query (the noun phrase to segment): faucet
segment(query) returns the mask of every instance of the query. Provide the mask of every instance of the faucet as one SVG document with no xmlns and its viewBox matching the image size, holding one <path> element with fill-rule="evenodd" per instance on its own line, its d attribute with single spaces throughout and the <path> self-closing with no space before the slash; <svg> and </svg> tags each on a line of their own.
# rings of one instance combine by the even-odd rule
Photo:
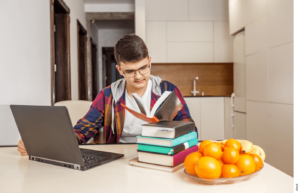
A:
<svg viewBox="0 0 300 193">
<path fill-rule="evenodd" d="M 194 80 L 193 85 L 193 91 L 190 92 L 194 95 L 192 96 L 196 96 L 197 93 L 200 93 L 200 89 L 198 92 L 196 89 L 196 80 L 198 80 L 198 78 L 197 76 Z"/>
</svg>

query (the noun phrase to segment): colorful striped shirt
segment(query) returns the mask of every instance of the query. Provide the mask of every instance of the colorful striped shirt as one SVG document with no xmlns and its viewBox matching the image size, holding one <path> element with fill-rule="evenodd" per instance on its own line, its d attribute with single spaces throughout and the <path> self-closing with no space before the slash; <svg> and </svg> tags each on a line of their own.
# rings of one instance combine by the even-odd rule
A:
<svg viewBox="0 0 300 193">
<path fill-rule="evenodd" d="M 77 123 L 74 127 L 75 134 L 78 139 L 81 143 L 85 143 L 97 133 L 101 133 L 99 142 L 103 143 L 118 143 L 122 134 L 124 124 L 125 116 L 125 108 L 122 107 L 121 104 L 125 105 L 125 89 L 119 100 L 112 105 L 112 95 L 111 86 L 109 86 L 102 90 L 101 90 L 93 102 L 89 110 L 85 116 L 77 122 Z M 178 88 L 170 82 L 162 80 L 160 84 L 161 92 L 162 94 L 166 91 L 174 91 L 177 95 L 181 102 L 183 107 L 178 113 L 174 119 L 174 121 L 185 121 L 194 122 L 190 114 L 189 110 L 185 101 Z M 151 102 L 150 107 L 150 111 L 160 96 L 156 95 L 155 93 L 151 92 Z M 112 120 L 112 108 L 114 108 L 114 132 L 113 134 L 111 126 Z M 101 128 L 103 128 L 103 132 L 99 132 Z M 197 129 L 195 126 L 195 130 L 197 133 Z"/>
</svg>

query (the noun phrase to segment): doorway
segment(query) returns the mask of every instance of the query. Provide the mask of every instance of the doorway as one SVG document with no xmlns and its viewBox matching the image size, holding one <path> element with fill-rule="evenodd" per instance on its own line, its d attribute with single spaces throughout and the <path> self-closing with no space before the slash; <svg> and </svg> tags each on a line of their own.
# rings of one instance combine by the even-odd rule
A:
<svg viewBox="0 0 300 193">
<path fill-rule="evenodd" d="M 110 85 L 114 82 L 124 77 L 121 75 L 120 74 L 116 68 L 117 63 L 114 56 L 114 48 L 112 47 L 103 47 L 102 52 L 104 56 L 105 60 L 104 59 L 105 63 L 104 65 L 105 67 L 105 87 L 109 86 Z"/>
<path fill-rule="evenodd" d="M 87 33 L 86 31 L 80 22 L 77 19 L 77 28 L 78 48 L 78 91 L 79 93 L 78 94 L 79 100 L 88 100 L 87 80 L 87 50 L 86 52 L 87 39 L 86 35 Z"/>
<path fill-rule="evenodd" d="M 98 85 L 97 82 L 98 84 L 97 70 L 98 72 L 97 63 L 98 65 L 97 58 L 97 44 L 92 40 L 94 39 L 90 38 L 91 46 L 91 55 L 92 55 L 91 59 L 92 67 L 91 66 L 92 70 L 92 99 L 93 101 L 96 97 L 98 93 L 97 91 L 98 89 L 97 90 Z"/>
<path fill-rule="evenodd" d="M 50 26 L 51 34 L 51 94 L 51 104 L 53 105 L 57 102 L 67 100 L 71 100 L 71 86 L 70 63 L 70 10 L 63 0 L 50 0 L 51 7 L 50 16 L 51 22 L 50 20 L 51 28 Z"/>
</svg>

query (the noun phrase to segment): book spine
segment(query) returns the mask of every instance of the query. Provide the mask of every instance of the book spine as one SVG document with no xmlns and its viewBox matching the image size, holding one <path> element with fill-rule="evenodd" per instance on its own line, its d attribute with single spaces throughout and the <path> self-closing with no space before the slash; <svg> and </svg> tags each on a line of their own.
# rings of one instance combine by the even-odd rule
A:
<svg viewBox="0 0 300 193">
<path fill-rule="evenodd" d="M 178 164 L 183 163 L 187 155 L 189 155 L 191 153 L 198 151 L 198 146 L 196 146 L 198 145 L 194 146 L 179 153 L 174 155 L 173 158 L 173 166 L 180 165 Z"/>
<path fill-rule="evenodd" d="M 198 139 L 193 139 L 187 142 L 185 142 L 179 145 L 174 147 L 174 155 L 178 153 L 194 146 L 198 144 Z"/>
<path fill-rule="evenodd" d="M 138 146 L 138 150 L 142 151 L 151 152 L 165 154 L 173 155 L 174 151 L 173 148 L 168 147 L 164 147 L 151 145 L 147 145 L 139 144 Z"/>
<path fill-rule="evenodd" d="M 195 123 L 192 122 L 190 122 L 194 124 L 188 124 L 181 127 L 176 128 L 175 131 L 174 139 L 179 137 L 187 133 L 189 133 L 195 130 Z"/>
<path fill-rule="evenodd" d="M 191 140 L 197 138 L 197 133 L 195 132 L 189 132 L 191 133 L 187 133 L 183 135 L 182 136 L 177 138 L 173 140 L 172 141 L 172 146 L 175 146 L 180 144 Z"/>
</svg>

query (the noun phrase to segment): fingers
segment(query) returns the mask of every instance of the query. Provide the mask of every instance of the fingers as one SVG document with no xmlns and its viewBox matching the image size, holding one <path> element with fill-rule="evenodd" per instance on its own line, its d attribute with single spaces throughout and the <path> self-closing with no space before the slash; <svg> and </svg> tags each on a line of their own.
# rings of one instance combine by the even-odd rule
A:
<svg viewBox="0 0 300 193">
<path fill-rule="evenodd" d="M 18 148 L 17 149 L 20 153 L 23 157 L 24 156 L 28 155 L 25 147 L 23 143 L 22 138 L 18 143 Z"/>
<path fill-rule="evenodd" d="M 17 150 L 21 153 L 27 153 L 26 149 L 25 149 L 18 147 Z"/>
<path fill-rule="evenodd" d="M 25 148 L 24 144 L 23 143 L 22 139 L 21 139 L 18 144 L 18 146 L 22 146 L 20 147 Z"/>
</svg>

